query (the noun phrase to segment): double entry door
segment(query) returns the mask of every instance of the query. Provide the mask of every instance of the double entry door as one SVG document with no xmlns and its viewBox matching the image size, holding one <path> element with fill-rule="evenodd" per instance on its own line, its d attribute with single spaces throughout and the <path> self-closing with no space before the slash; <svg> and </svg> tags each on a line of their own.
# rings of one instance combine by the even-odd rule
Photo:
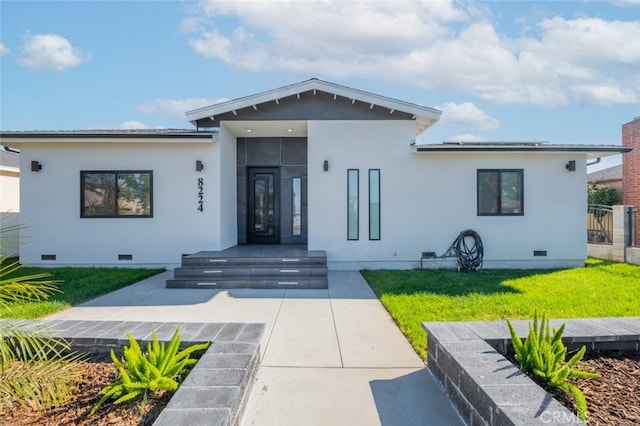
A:
<svg viewBox="0 0 640 426">
<path fill-rule="evenodd" d="M 253 244 L 280 244 L 280 196 L 279 192 L 280 186 L 279 169 L 270 167 L 254 167 L 248 169 L 248 189 L 247 193 L 248 219 L 247 233 L 248 243 Z"/>
</svg>

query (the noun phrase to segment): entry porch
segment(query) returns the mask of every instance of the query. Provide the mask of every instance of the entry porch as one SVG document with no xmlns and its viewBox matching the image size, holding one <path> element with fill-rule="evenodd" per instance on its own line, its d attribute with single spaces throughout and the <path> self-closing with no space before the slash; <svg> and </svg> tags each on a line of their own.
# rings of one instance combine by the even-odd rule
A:
<svg viewBox="0 0 640 426">
<path fill-rule="evenodd" d="M 324 289 L 328 288 L 327 271 L 327 259 L 326 252 L 322 250 L 308 250 L 307 245 L 239 245 L 219 251 L 203 251 L 183 256 L 181 266 L 174 269 L 174 277 L 166 282 L 167 288 L 304 288 Z"/>
</svg>

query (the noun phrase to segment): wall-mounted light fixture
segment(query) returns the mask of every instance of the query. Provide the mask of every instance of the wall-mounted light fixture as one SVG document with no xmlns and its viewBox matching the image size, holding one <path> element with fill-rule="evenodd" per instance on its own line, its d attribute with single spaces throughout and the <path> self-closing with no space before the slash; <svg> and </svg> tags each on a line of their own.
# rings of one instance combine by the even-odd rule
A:
<svg viewBox="0 0 640 426">
<path fill-rule="evenodd" d="M 576 169 L 576 164 L 575 160 L 570 160 L 565 166 L 568 171 L 575 171 Z"/>
<path fill-rule="evenodd" d="M 200 172 L 201 171 L 204 169 L 204 166 L 201 160 L 197 160 L 196 163 L 196 171 Z"/>
<path fill-rule="evenodd" d="M 31 171 L 34 172 L 39 172 L 42 168 L 42 164 L 37 161 L 31 161 Z"/>
<path fill-rule="evenodd" d="M 329 165 L 328 160 L 324 160 L 323 166 L 323 170 L 326 172 L 328 171 L 329 167 Z"/>
</svg>

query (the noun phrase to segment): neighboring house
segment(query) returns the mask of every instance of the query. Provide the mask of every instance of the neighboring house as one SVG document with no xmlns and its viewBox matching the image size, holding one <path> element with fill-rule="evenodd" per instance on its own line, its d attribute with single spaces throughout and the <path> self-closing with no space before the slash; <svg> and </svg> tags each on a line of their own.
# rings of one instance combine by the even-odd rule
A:
<svg viewBox="0 0 640 426">
<path fill-rule="evenodd" d="M 448 143 L 416 146 L 415 138 L 439 120 L 440 111 L 312 78 L 300 83 L 187 112 L 187 117 L 197 130 L 34 132 L 3 132 L 1 143 L 21 149 L 23 221 L 30 225 L 30 245 L 20 252 L 25 264 L 90 265 L 178 265 L 183 254 L 220 250 L 242 244 L 305 244 L 309 250 L 325 250 L 330 269 L 391 268 L 418 268 L 423 251 L 443 254 L 463 229 L 477 230 L 484 243 L 484 267 L 566 267 L 583 265 L 586 255 L 586 160 L 630 150 L 619 146 L 547 145 L 539 143 Z"/>
<path fill-rule="evenodd" d="M 0 193 L 0 212 L 5 213 L 9 212 L 14 213 L 19 213 L 20 209 L 19 183 L 20 179 L 19 157 L 18 153 L 0 146 L 0 187 L 2 190 Z"/>
<path fill-rule="evenodd" d="M 18 252 L 18 248 L 19 232 L 14 228 L 20 225 L 20 180 L 19 157 L 18 153 L 0 146 L 0 229 L 11 229 L 10 231 L 4 230 L 0 237 L 2 241 L 0 245 L 4 254 L 14 254 Z"/>
<path fill-rule="evenodd" d="M 634 245 L 640 247 L 640 150 L 640 116 L 637 116 L 631 121 L 622 125 L 622 145 L 633 150 L 630 154 L 623 156 L 622 164 L 623 172 L 623 186 L 624 190 L 623 199 L 623 204 L 634 206 L 635 210 L 634 221 L 635 219 Z"/>
<path fill-rule="evenodd" d="M 611 167 L 590 173 L 587 176 L 587 181 L 588 185 L 598 187 L 608 187 L 615 190 L 616 198 L 616 203 L 621 202 L 623 197 L 622 170 L 622 164 Z"/>
</svg>

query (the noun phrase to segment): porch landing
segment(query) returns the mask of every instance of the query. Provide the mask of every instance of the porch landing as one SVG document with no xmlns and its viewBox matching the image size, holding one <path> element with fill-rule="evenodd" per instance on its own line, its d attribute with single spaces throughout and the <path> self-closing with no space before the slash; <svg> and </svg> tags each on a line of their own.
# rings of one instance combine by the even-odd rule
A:
<svg viewBox="0 0 640 426">
<path fill-rule="evenodd" d="M 220 251 L 203 251 L 182 257 L 182 265 L 174 270 L 174 278 L 166 281 L 166 288 L 303 288 L 324 289 L 328 288 L 326 251 L 308 250 L 306 245 L 239 245 Z"/>
</svg>

